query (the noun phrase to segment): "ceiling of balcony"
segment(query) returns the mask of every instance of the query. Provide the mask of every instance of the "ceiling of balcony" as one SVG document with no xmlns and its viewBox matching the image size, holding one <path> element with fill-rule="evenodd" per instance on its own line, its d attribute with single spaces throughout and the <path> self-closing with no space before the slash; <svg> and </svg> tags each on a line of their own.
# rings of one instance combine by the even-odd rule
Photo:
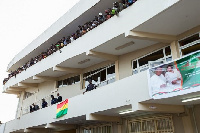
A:
<svg viewBox="0 0 200 133">
<path fill-rule="evenodd" d="M 200 19 L 199 15 L 200 11 L 199 4 L 200 6 L 200 1 L 198 0 L 181 0 L 181 1 L 174 5 L 170 8 L 155 16 L 149 20 L 135 28 L 132 30 L 137 31 L 148 32 L 152 33 L 165 34 L 174 35 L 178 35 L 182 33 L 199 25 L 200 25 Z"/>
<path fill-rule="evenodd" d="M 110 54 L 117 55 L 122 55 L 136 50 L 141 49 L 145 47 L 147 47 L 154 44 L 158 43 L 158 42 L 146 40 L 133 39 L 129 38 L 125 38 L 125 34 L 122 34 L 118 36 L 97 47 L 91 50 L 98 52 L 99 52 Z M 118 50 L 115 48 L 118 48 L 127 44 L 128 44 L 131 43 L 133 44 L 131 45 Z"/>
<path fill-rule="evenodd" d="M 96 57 L 88 56 L 87 57 L 86 53 L 82 53 L 82 54 L 76 56 L 65 61 L 58 65 L 56 65 L 62 67 L 77 68 L 86 68 L 93 65 L 100 63 L 107 60 L 99 58 Z M 88 59 L 90 60 L 82 64 L 79 63 L 86 60 L 88 60 Z"/>
</svg>

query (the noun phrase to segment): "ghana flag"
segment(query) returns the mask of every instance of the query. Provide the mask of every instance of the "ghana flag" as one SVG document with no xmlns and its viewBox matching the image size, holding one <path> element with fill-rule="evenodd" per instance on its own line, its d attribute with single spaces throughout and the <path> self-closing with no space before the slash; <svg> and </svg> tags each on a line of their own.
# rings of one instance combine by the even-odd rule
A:
<svg viewBox="0 0 200 133">
<path fill-rule="evenodd" d="M 63 115 L 67 114 L 68 110 L 68 99 L 66 99 L 66 100 L 62 102 L 59 104 L 57 104 L 57 109 L 56 118 L 62 117 Z"/>
</svg>

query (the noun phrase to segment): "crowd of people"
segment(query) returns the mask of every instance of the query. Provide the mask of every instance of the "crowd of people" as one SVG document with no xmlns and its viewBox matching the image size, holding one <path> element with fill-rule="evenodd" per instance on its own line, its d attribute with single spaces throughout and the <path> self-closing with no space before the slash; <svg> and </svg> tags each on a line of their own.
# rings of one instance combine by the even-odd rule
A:
<svg viewBox="0 0 200 133">
<path fill-rule="evenodd" d="M 62 96 L 59 95 L 61 94 L 57 93 L 57 98 L 54 97 L 54 95 L 51 95 L 51 105 L 61 102 L 62 102 Z M 30 113 L 31 113 L 40 109 L 40 107 L 34 103 L 31 105 L 30 106 Z M 42 108 L 48 107 L 48 104 L 44 98 L 42 100 L 42 105 L 41 103 Z"/>
<path fill-rule="evenodd" d="M 59 51 L 60 53 L 62 52 L 61 49 L 69 44 L 80 37 L 81 37 L 88 32 L 112 17 L 119 14 L 119 12 L 126 8 L 130 6 L 138 0 L 121 0 L 121 2 L 114 2 L 112 8 L 109 8 L 105 10 L 105 14 L 103 15 L 104 14 L 100 12 L 97 17 L 96 15 L 92 21 L 89 21 L 84 24 L 78 26 L 78 30 L 72 34 L 59 40 L 56 44 L 52 44 L 46 51 L 33 58 L 31 58 L 31 60 L 27 62 L 22 66 L 17 69 L 18 70 L 13 71 L 12 70 L 10 74 L 8 74 L 8 77 L 3 80 L 3 85 L 12 77 L 17 77 L 15 76 L 23 71 L 26 71 L 26 69 L 32 66 L 43 59 L 53 54 L 54 52 Z"/>
</svg>

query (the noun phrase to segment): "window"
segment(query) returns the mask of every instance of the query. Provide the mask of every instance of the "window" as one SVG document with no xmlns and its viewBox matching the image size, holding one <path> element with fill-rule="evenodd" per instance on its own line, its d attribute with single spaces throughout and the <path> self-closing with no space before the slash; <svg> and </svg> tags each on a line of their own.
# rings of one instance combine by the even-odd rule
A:
<svg viewBox="0 0 200 133">
<path fill-rule="evenodd" d="M 111 125 L 102 125 L 100 126 L 93 126 L 83 127 L 82 133 L 111 133 L 112 131 Z"/>
<path fill-rule="evenodd" d="M 193 35 L 187 38 L 180 41 L 179 40 L 179 44 L 180 52 L 181 56 L 186 55 L 190 53 L 194 52 L 198 50 L 200 50 L 200 35 L 199 33 L 194 35 Z"/>
<path fill-rule="evenodd" d="M 35 93 L 25 92 L 24 97 L 24 99 L 26 99 L 33 95 Z"/>
<path fill-rule="evenodd" d="M 85 81 L 88 81 L 88 79 L 91 79 L 93 84 L 97 85 L 98 86 L 102 86 L 106 85 L 115 81 L 115 66 L 114 64 L 112 65 L 105 67 L 92 71 L 85 73 L 83 75 L 84 80 L 85 84 L 84 86 L 87 87 L 88 83 Z"/>
<path fill-rule="evenodd" d="M 166 46 L 168 47 L 165 47 L 159 50 L 153 52 L 149 54 L 132 61 L 132 66 L 133 74 L 147 70 L 149 67 L 153 67 L 154 66 L 159 65 L 172 60 L 172 58 L 170 46 Z M 152 66 L 149 66 L 150 65 Z"/>
<path fill-rule="evenodd" d="M 58 81 L 57 84 L 57 88 L 58 88 L 71 85 L 75 84 L 80 82 L 80 75 L 79 75 L 77 76 L 76 76 L 62 80 Z"/>
<path fill-rule="evenodd" d="M 128 129 L 129 133 L 165 133 L 163 132 L 168 133 L 174 133 L 174 129 L 172 117 L 171 115 L 165 116 L 157 116 L 141 118 L 133 119 L 128 121 Z"/>
</svg>

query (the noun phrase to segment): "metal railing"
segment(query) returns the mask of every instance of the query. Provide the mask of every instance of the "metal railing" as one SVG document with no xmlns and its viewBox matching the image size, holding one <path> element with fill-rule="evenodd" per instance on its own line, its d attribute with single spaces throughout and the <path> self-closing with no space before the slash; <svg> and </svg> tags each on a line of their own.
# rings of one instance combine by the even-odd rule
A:
<svg viewBox="0 0 200 133">
<path fill-rule="evenodd" d="M 82 132 L 80 133 L 112 133 L 112 128 L 111 124 L 104 124 L 106 125 L 102 125 L 88 126 L 82 127 Z"/>
<path fill-rule="evenodd" d="M 152 117 L 140 118 L 129 120 L 128 124 L 129 132 L 130 133 L 174 133 L 174 129 L 172 117 L 171 115 L 168 115 L 164 116 L 156 116 Z"/>
<path fill-rule="evenodd" d="M 22 109 L 22 115 L 24 115 L 30 113 L 30 106 L 30 105 L 23 108 Z M 50 106 L 51 106 L 51 96 L 49 95 L 45 97 L 44 96 L 43 100 L 44 98 L 47 103 L 47 107 Z M 39 100 L 35 102 L 33 102 L 34 104 L 39 106 L 39 109 L 43 108 L 42 107 L 42 99 Z"/>
</svg>

